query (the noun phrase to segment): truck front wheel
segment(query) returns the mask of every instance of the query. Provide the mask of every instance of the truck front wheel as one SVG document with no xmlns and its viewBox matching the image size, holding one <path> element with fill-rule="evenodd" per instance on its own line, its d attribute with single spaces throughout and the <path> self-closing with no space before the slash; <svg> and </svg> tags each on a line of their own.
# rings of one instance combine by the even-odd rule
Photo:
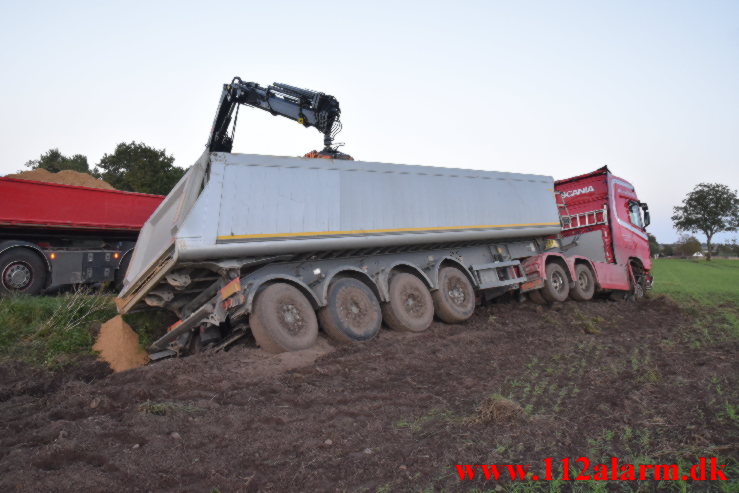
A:
<svg viewBox="0 0 739 493">
<path fill-rule="evenodd" d="M 44 288 L 46 280 L 46 268 L 43 261 L 36 253 L 24 248 L 14 248 L 0 255 L 0 294 L 4 294 L 19 293 L 33 295 L 37 294 Z"/>
<path fill-rule="evenodd" d="M 287 351 L 295 351 L 309 348 L 315 344 L 318 332 L 318 325 L 316 315 L 310 302 L 303 293 L 294 286 L 284 283 L 275 283 L 269 285 L 258 293 L 255 298 L 250 319 L 250 326 L 254 337 L 258 345 L 263 349 L 272 353 L 279 353 Z"/>
<path fill-rule="evenodd" d="M 567 299 L 569 292 L 569 283 L 568 278 L 563 268 L 558 263 L 552 262 L 546 266 L 546 281 L 541 291 L 542 296 L 549 302 L 563 302 Z"/>
</svg>

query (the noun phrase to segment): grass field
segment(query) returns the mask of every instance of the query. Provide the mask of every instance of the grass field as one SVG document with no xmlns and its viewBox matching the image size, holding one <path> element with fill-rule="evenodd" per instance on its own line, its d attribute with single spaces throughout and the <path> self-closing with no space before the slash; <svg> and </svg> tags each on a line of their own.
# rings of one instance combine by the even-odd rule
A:
<svg viewBox="0 0 739 493">
<path fill-rule="evenodd" d="M 704 260 L 664 259 L 654 260 L 653 271 L 655 277 L 654 292 L 668 295 L 679 300 L 693 299 L 711 305 L 727 302 L 739 305 L 739 260 L 716 259 L 709 262 Z"/>
</svg>

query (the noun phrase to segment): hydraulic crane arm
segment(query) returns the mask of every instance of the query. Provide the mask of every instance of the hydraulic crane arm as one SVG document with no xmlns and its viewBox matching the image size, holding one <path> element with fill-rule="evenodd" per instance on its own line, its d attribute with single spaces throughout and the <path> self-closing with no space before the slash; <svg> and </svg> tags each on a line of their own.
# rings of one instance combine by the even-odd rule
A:
<svg viewBox="0 0 739 493">
<path fill-rule="evenodd" d="M 324 135 L 324 149 L 319 154 L 324 154 L 328 157 L 342 157 L 341 153 L 331 147 L 334 137 L 341 127 L 339 118 L 340 110 L 338 101 L 332 96 L 284 84 L 275 83 L 265 88 L 253 82 L 244 82 L 236 76 L 230 84 L 224 84 L 223 90 L 207 146 L 210 152 L 231 152 L 239 105 L 243 104 L 262 109 L 274 115 L 280 115 L 295 121 L 307 127 L 314 127 Z M 233 128 L 229 136 L 232 119 L 234 123 Z"/>
</svg>

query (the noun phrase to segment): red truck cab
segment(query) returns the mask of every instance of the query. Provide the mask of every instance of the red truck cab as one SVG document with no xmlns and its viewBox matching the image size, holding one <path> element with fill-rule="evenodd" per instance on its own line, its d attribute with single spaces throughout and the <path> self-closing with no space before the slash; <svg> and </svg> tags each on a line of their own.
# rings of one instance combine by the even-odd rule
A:
<svg viewBox="0 0 739 493">
<path fill-rule="evenodd" d="M 555 182 L 555 194 L 563 230 L 557 239 L 559 246 L 529 259 L 523 264 L 530 282 L 521 289 L 525 292 L 540 289 L 545 301 L 562 301 L 566 296 L 565 291 L 570 291 L 570 296 L 575 298 L 590 297 L 596 292 L 630 292 L 639 298 L 651 285 L 651 261 L 646 229 L 650 220 L 647 205 L 640 201 L 632 184 L 612 174 L 606 166 L 593 172 Z M 536 301 L 542 298 L 535 292 L 531 298 Z M 553 276 L 567 276 L 557 281 Z M 559 268 L 548 268 L 553 262 Z"/>
</svg>

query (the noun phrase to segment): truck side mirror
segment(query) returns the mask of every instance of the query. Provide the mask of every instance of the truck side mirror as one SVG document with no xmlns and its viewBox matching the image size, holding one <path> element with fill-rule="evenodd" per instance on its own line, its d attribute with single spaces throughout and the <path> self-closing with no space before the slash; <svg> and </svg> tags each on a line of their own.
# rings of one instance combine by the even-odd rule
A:
<svg viewBox="0 0 739 493">
<path fill-rule="evenodd" d="M 640 205 L 643 211 L 644 227 L 645 229 L 650 223 L 650 215 L 649 211 L 648 206 L 646 203 L 640 202 L 639 206 Z"/>
</svg>

